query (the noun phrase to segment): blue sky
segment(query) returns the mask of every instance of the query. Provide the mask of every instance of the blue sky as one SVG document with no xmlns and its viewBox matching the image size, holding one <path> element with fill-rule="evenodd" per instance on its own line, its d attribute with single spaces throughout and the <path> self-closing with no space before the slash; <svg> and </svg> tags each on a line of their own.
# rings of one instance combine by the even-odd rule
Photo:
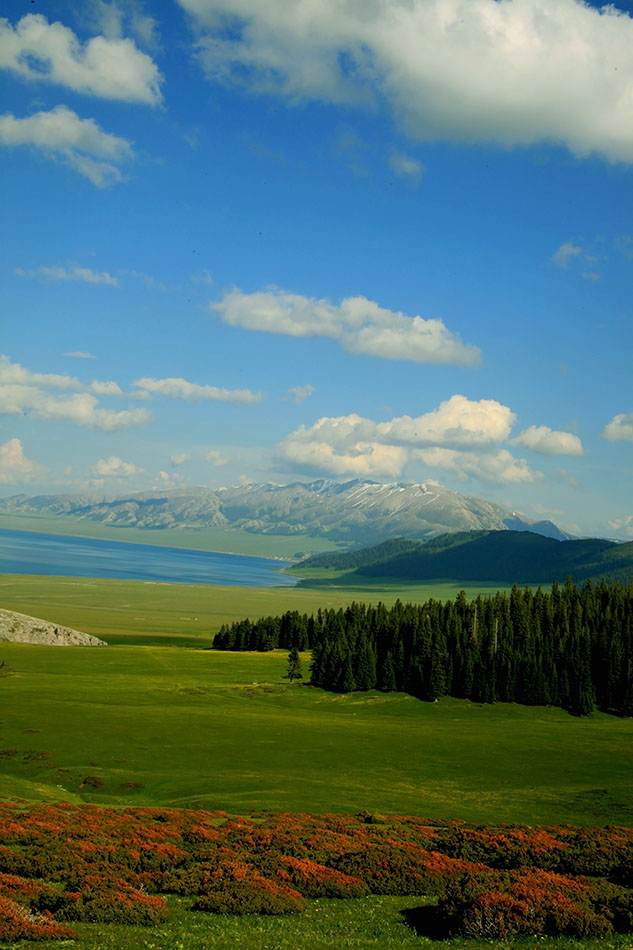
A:
<svg viewBox="0 0 633 950">
<path fill-rule="evenodd" d="M 25 3 L 9 0 L 0 23 L 0 71 L 3 93 L 0 133 L 6 248 L 2 264 L 3 319 L 0 370 L 0 493 L 106 492 L 333 477 L 397 481 L 435 481 L 580 533 L 633 538 L 633 292 L 633 12 L 627 3 L 606 8 L 568 0 L 251 0 L 206 0 Z"/>
</svg>

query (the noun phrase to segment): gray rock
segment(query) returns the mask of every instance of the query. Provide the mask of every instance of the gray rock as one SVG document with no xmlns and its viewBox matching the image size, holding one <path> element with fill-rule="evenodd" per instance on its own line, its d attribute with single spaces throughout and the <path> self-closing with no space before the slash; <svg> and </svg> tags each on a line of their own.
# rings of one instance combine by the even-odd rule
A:
<svg viewBox="0 0 633 950">
<path fill-rule="evenodd" d="M 16 612 L 0 608 L 0 642 L 18 642 L 43 645 L 70 646 L 107 646 L 106 642 L 94 636 L 44 620 L 36 618 Z"/>
</svg>

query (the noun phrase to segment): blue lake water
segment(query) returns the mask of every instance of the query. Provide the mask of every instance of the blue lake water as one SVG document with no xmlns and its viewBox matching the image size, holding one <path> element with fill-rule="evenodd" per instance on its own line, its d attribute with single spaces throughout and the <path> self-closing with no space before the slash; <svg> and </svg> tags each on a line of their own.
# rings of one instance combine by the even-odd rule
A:
<svg viewBox="0 0 633 950">
<path fill-rule="evenodd" d="M 167 547 L 9 530 L 0 530 L 0 573 L 82 577 L 122 578 L 138 580 L 251 587 L 294 586 L 297 582 L 295 578 L 279 573 L 279 568 L 286 566 L 291 562 L 270 559 Z"/>
</svg>

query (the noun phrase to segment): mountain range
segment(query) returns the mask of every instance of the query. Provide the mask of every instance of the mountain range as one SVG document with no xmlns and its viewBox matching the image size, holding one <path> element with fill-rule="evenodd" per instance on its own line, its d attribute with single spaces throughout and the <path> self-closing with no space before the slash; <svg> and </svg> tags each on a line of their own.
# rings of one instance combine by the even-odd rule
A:
<svg viewBox="0 0 633 950">
<path fill-rule="evenodd" d="M 24 515 L 41 514 L 66 515 L 104 524 L 156 530 L 166 528 L 198 529 L 216 526 L 229 527 L 260 534 L 323 537 L 354 547 L 400 536 L 416 539 L 427 539 L 445 533 L 477 530 L 528 531 L 558 540 L 568 537 L 551 521 L 535 521 L 493 503 L 447 489 L 437 483 L 415 484 L 394 483 L 386 484 L 357 480 L 341 483 L 325 479 L 309 482 L 296 482 L 288 485 L 254 484 L 213 489 L 197 488 L 113 496 L 80 494 L 27 496 L 23 494 L 0 500 L 0 514 Z"/>
<path fill-rule="evenodd" d="M 347 582 L 356 586 L 360 579 L 385 579 L 410 582 L 445 580 L 469 582 L 528 583 L 551 584 L 554 580 L 563 581 L 569 574 L 575 582 L 605 578 L 625 585 L 633 582 L 633 542 L 621 544 L 603 539 L 583 539 L 558 541 L 529 532 L 503 531 L 474 531 L 445 534 L 424 542 L 407 539 L 394 539 L 372 547 L 347 552 L 318 555 L 303 561 L 294 568 L 301 575 L 314 569 L 327 569 L 338 572 L 335 582 L 338 586 Z M 305 584 L 333 583 L 333 578 L 309 579 Z"/>
</svg>

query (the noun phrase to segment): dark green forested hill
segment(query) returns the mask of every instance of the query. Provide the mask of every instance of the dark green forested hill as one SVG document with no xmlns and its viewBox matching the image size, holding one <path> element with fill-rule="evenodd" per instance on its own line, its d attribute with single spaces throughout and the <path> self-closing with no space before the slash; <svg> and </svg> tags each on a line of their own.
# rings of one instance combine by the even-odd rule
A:
<svg viewBox="0 0 633 950">
<path fill-rule="evenodd" d="M 587 539 L 560 541 L 527 532 L 501 531 L 475 531 L 441 535 L 426 542 L 419 542 L 397 539 L 378 546 L 344 554 L 321 555 L 301 564 L 298 568 L 326 567 L 353 572 L 352 577 L 385 578 L 409 581 L 448 579 L 459 581 L 489 581 L 551 584 L 554 580 L 563 580 L 570 574 L 575 581 L 605 577 L 626 584 L 633 582 L 633 542 L 624 544 L 598 539 Z"/>
</svg>

